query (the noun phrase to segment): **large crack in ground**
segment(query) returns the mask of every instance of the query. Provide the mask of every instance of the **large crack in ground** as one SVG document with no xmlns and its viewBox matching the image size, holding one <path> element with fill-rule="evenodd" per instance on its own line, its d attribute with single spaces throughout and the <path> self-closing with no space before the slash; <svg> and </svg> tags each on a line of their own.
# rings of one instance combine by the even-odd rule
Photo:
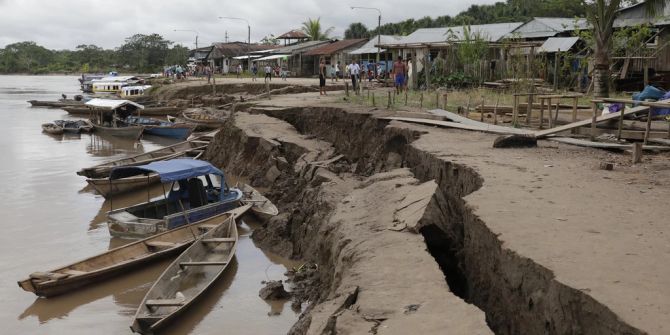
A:
<svg viewBox="0 0 670 335">
<path fill-rule="evenodd" d="M 336 108 L 295 108 L 286 110 L 268 110 L 263 113 L 292 124 L 306 142 L 277 138 L 275 143 L 260 145 L 263 140 L 250 140 L 243 133 L 235 133 L 236 124 L 228 127 L 208 152 L 211 159 L 221 166 L 240 169 L 235 173 L 252 175 L 257 182 L 272 185 L 271 197 L 279 203 L 284 214 L 254 235 L 264 245 L 286 255 L 315 261 L 322 268 L 314 284 L 320 289 L 292 333 L 334 333 L 365 329 L 374 333 L 398 329 L 396 320 L 403 320 L 389 311 L 371 310 L 365 305 L 366 289 L 360 293 L 349 277 L 361 275 L 356 266 L 371 265 L 356 259 L 369 241 L 397 238 L 388 231 L 410 231 L 419 234 L 441 270 L 449 291 L 485 311 L 487 324 L 496 334 L 638 334 L 642 332 L 625 323 L 606 307 L 583 292 L 556 281 L 551 271 L 507 249 L 466 204 L 463 197 L 479 190 L 484 182 L 477 172 L 466 166 L 437 157 L 411 145 L 422 133 L 400 126 L 391 126 L 364 113 L 352 113 Z M 369 215 L 370 208 L 345 210 L 346 205 L 359 203 L 377 192 L 393 192 L 392 183 L 400 190 L 407 188 L 409 192 L 397 199 L 397 205 L 391 218 L 381 219 Z M 393 222 L 392 226 L 370 225 L 367 239 L 352 239 L 341 227 L 338 217 L 345 218 L 356 225 L 366 222 Z M 336 152 L 345 155 L 347 160 L 337 175 L 329 175 L 328 170 L 311 163 L 332 158 Z M 418 211 L 420 217 L 412 220 L 417 199 L 409 199 L 420 188 L 430 189 L 432 180 L 436 185 L 424 210 Z M 453 313 L 453 309 L 444 307 L 423 315 L 428 318 Z M 412 315 L 419 308 L 408 299 L 404 315 Z M 348 294 L 356 289 L 356 308 L 346 303 Z M 289 164 L 268 178 L 268 173 L 279 166 L 282 158 Z M 412 173 L 408 175 L 392 171 L 408 166 Z M 238 162 L 253 162 L 257 167 L 255 171 L 243 171 L 251 165 Z M 317 187 L 324 183 L 331 184 L 330 188 Z M 380 269 L 365 268 L 360 271 L 374 271 Z M 368 234 L 366 230 L 360 230 L 356 234 Z M 316 175 L 323 177 L 315 182 Z"/>
</svg>

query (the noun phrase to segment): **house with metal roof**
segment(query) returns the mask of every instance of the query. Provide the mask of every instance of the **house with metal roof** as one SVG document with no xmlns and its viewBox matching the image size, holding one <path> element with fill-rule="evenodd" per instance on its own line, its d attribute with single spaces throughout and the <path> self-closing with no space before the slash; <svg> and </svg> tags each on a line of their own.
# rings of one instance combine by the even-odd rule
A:
<svg viewBox="0 0 670 335">
<path fill-rule="evenodd" d="M 304 54 L 314 49 L 327 44 L 331 41 L 309 41 L 288 45 L 274 49 L 272 51 L 252 60 L 260 67 L 269 64 L 272 66 L 279 66 L 283 69 L 289 72 L 289 76 L 296 76 L 311 75 L 311 65 L 304 68 L 303 65 L 307 59 L 312 59 Z"/>
<path fill-rule="evenodd" d="M 289 45 L 306 41 L 309 39 L 309 35 L 308 35 L 304 32 L 303 31 L 298 29 L 295 29 L 280 35 L 276 38 L 279 40 L 284 40 L 284 46 Z"/>
<path fill-rule="evenodd" d="M 579 30 L 590 29 L 590 26 L 585 18 L 560 18 L 536 17 L 515 29 L 506 37 L 514 39 L 535 40 L 544 40 L 550 37 L 567 37 L 571 36 L 573 32 Z"/>
<path fill-rule="evenodd" d="M 341 67 L 348 63 L 351 59 L 349 52 L 359 48 L 367 42 L 367 39 L 346 39 L 342 40 L 332 40 L 328 43 L 320 46 L 305 53 L 306 58 L 303 65 L 304 75 L 317 75 L 319 72 L 319 62 L 322 57 L 324 59 L 328 67 L 328 72 L 330 72 L 330 68 L 339 62 Z"/>
<path fill-rule="evenodd" d="M 207 58 L 207 62 L 213 62 L 216 71 L 226 74 L 234 70 L 240 63 L 244 69 L 248 69 L 250 57 L 245 57 L 251 53 L 251 52 L 264 50 L 268 49 L 268 45 L 250 44 L 243 42 L 231 42 L 227 43 L 214 43 L 212 49 Z"/>
</svg>

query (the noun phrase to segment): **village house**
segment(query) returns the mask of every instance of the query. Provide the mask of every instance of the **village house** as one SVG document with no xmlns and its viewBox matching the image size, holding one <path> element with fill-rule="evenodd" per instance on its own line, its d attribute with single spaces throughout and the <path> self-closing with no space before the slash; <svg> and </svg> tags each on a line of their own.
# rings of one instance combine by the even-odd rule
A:
<svg viewBox="0 0 670 335">
<path fill-rule="evenodd" d="M 338 41 L 334 40 L 317 48 L 311 50 L 305 53 L 305 60 L 303 64 L 304 73 L 314 75 L 319 75 L 319 60 L 323 57 L 329 68 L 338 62 L 343 65 L 348 63 L 351 59 L 350 52 L 360 47 L 367 42 L 367 39 L 346 39 Z M 331 73 L 327 73 L 328 77 Z"/>
</svg>

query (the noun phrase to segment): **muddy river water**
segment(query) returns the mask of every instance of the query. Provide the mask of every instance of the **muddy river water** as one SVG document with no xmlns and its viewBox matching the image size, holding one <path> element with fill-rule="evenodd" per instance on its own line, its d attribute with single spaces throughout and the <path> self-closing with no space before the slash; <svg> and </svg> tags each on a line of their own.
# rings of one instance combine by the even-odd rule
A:
<svg viewBox="0 0 670 335">
<path fill-rule="evenodd" d="M 45 271 L 113 248 L 130 241 L 110 238 L 105 223 L 105 213 L 111 205 L 87 186 L 84 178 L 74 174 L 78 169 L 112 159 L 155 149 L 174 142 L 149 136 L 140 142 L 127 141 L 84 134 L 76 136 L 54 136 L 43 134 L 40 127 L 42 123 L 70 117 L 62 110 L 30 107 L 26 100 L 56 100 L 64 93 L 70 96 L 78 92 L 77 78 L 73 76 L 0 76 L 0 186 L 0 232 L 0 322 L 3 334 L 127 334 L 135 311 L 149 287 L 170 261 L 164 261 L 64 296 L 47 299 L 40 298 L 19 288 L 15 282 L 36 271 Z M 199 301 L 167 329 L 167 334 L 284 334 L 296 320 L 298 315 L 286 301 L 268 303 L 258 297 L 261 281 L 283 279 L 285 270 L 298 264 L 257 249 L 248 235 L 257 223 L 247 220 L 239 225 L 240 241 L 235 259 L 222 279 Z M 114 208 L 146 201 L 147 193 L 143 191 L 114 199 Z M 152 196 L 160 194 L 159 188 L 154 188 Z"/>
</svg>

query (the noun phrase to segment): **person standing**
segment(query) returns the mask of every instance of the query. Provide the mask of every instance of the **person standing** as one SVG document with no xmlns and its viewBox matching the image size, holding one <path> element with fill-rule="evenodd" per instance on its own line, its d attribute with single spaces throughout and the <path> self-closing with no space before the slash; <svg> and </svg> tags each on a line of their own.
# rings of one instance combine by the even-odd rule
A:
<svg viewBox="0 0 670 335">
<path fill-rule="evenodd" d="M 210 84 L 212 75 L 212 71 L 210 66 L 208 65 L 207 65 L 204 70 L 205 74 L 206 75 L 208 84 Z"/>
<path fill-rule="evenodd" d="M 320 95 L 327 95 L 325 90 L 326 80 L 326 67 L 325 60 L 323 57 L 320 59 L 319 68 L 319 79 Z"/>
<path fill-rule="evenodd" d="M 349 66 L 351 74 L 352 86 L 352 87 L 354 91 L 357 95 L 359 94 L 358 90 L 358 86 L 360 71 L 361 70 L 356 60 L 352 60 L 352 62 Z"/>
<path fill-rule="evenodd" d="M 272 68 L 269 64 L 264 67 L 265 73 L 265 77 L 264 79 L 266 83 L 269 79 L 270 82 L 272 77 L 271 71 L 272 73 Z"/>
<path fill-rule="evenodd" d="M 257 81 L 258 68 L 256 63 L 254 62 L 252 65 L 251 72 L 252 70 L 252 81 Z"/>
<path fill-rule="evenodd" d="M 337 61 L 336 65 L 335 63 L 335 79 L 336 83 L 338 81 L 341 74 L 340 71 L 340 61 Z"/>
<path fill-rule="evenodd" d="M 404 89 L 406 70 L 406 68 L 401 56 L 398 56 L 397 61 L 393 65 L 392 71 L 395 79 L 394 82 L 395 82 L 396 94 L 398 94 Z"/>
</svg>

